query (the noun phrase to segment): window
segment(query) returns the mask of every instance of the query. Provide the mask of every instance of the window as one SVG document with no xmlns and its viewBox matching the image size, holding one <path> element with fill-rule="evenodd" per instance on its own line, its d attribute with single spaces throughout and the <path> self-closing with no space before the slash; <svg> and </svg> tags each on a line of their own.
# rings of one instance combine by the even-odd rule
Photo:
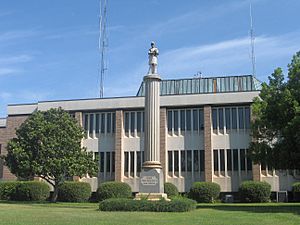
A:
<svg viewBox="0 0 300 225">
<path fill-rule="evenodd" d="M 220 169 L 221 171 L 225 171 L 225 154 L 224 149 L 220 149 L 219 152 L 220 150 Z"/>
<path fill-rule="evenodd" d="M 244 129 L 244 112 L 243 108 L 238 108 L 239 118 L 239 129 Z"/>
<path fill-rule="evenodd" d="M 172 131 L 172 123 L 173 125 L 172 120 L 173 120 L 172 115 L 172 111 L 168 111 L 168 131 Z"/>
<path fill-rule="evenodd" d="M 111 153 L 110 152 L 106 152 L 106 172 L 110 172 L 111 171 L 110 168 L 111 158 L 110 160 Z"/>
<path fill-rule="evenodd" d="M 237 129 L 237 112 L 236 108 L 232 108 L 232 129 Z"/>
<path fill-rule="evenodd" d="M 204 171 L 205 166 L 204 163 L 205 160 L 204 155 L 204 150 L 200 150 L 200 171 Z"/>
<path fill-rule="evenodd" d="M 187 152 L 187 171 L 190 172 L 192 171 L 192 153 L 189 149 Z"/>
<path fill-rule="evenodd" d="M 101 133 L 105 133 L 105 113 L 101 113 Z"/>
<path fill-rule="evenodd" d="M 246 149 L 240 149 L 240 166 L 242 171 L 244 171 L 247 169 L 245 168 L 246 164 L 245 151 L 245 150 Z"/>
<path fill-rule="evenodd" d="M 93 134 L 94 125 L 93 127 L 94 124 L 94 114 L 90 114 L 89 129 L 89 133 L 91 137 Z"/>
<path fill-rule="evenodd" d="M 139 151 L 136 152 L 137 156 L 137 172 L 141 172 L 142 163 L 141 156 L 141 152 Z"/>
<path fill-rule="evenodd" d="M 238 149 L 233 149 L 233 169 L 234 171 L 238 171 L 239 167 L 238 164 Z"/>
<path fill-rule="evenodd" d="M 200 130 L 204 130 L 204 114 L 202 109 L 200 109 L 199 112 L 199 128 Z"/>
<path fill-rule="evenodd" d="M 218 116 L 219 122 L 219 129 L 222 130 L 224 129 L 224 124 L 223 109 L 221 108 L 218 109 L 219 114 L 219 118 Z"/>
<path fill-rule="evenodd" d="M 191 110 L 186 110 L 186 130 L 190 131 L 191 129 Z"/>
<path fill-rule="evenodd" d="M 194 171 L 199 171 L 200 167 L 199 162 L 199 150 L 194 150 Z"/>
<path fill-rule="evenodd" d="M 142 118 L 141 120 L 142 115 L 141 112 L 137 112 L 137 132 L 141 132 L 141 126 L 142 120 L 141 122 Z"/>
<path fill-rule="evenodd" d="M 247 158 L 247 171 L 251 171 L 252 169 L 252 161 L 248 156 Z"/>
<path fill-rule="evenodd" d="M 124 158 L 125 158 L 124 168 L 124 172 L 128 174 L 129 168 L 128 169 L 129 163 L 129 152 L 124 152 L 125 156 Z"/>
<path fill-rule="evenodd" d="M 232 171 L 232 158 L 231 149 L 228 149 L 226 150 L 227 154 L 227 171 Z"/>
<path fill-rule="evenodd" d="M 179 152 L 178 151 L 174 151 L 174 171 L 177 172 L 179 171 Z"/>
<path fill-rule="evenodd" d="M 127 111 L 125 114 L 125 132 L 128 133 L 129 131 L 129 114 Z"/>
<path fill-rule="evenodd" d="M 112 172 L 115 172 L 115 152 L 112 152 L 112 162 L 111 160 L 112 168 Z"/>
<path fill-rule="evenodd" d="M 114 113 L 112 113 L 112 132 L 115 133 L 116 121 L 116 114 Z"/>
<path fill-rule="evenodd" d="M 216 130 L 217 130 L 217 109 L 212 109 L 212 117 L 213 129 Z"/>
<path fill-rule="evenodd" d="M 100 124 L 99 114 L 96 114 L 96 134 L 99 134 L 99 122 Z"/>
<path fill-rule="evenodd" d="M 173 171 L 173 162 L 172 151 L 168 151 L 168 171 L 172 173 Z"/>
<path fill-rule="evenodd" d="M 193 129 L 194 131 L 198 131 L 198 110 L 194 109 L 193 112 Z"/>
<path fill-rule="evenodd" d="M 225 108 L 225 118 L 226 126 L 226 130 L 230 130 L 231 128 L 231 121 L 230 112 L 230 108 Z"/>
<path fill-rule="evenodd" d="M 135 152 L 131 151 L 130 154 L 130 174 L 133 178 L 134 174 L 134 170 L 135 158 Z"/>
<path fill-rule="evenodd" d="M 107 127 L 106 125 L 107 129 L 107 133 L 111 133 L 111 113 L 107 113 Z"/>
<path fill-rule="evenodd" d="M 185 116 L 185 110 L 180 110 L 180 125 L 181 131 L 185 131 L 185 121 L 186 123 Z"/>
<path fill-rule="evenodd" d="M 174 131 L 178 131 L 178 112 L 176 109 L 174 112 Z"/>
<path fill-rule="evenodd" d="M 218 162 L 219 164 L 218 159 L 218 150 L 213 150 L 214 164 L 214 172 L 218 172 L 219 170 L 219 165 Z"/>
<path fill-rule="evenodd" d="M 130 115 L 131 119 L 130 117 L 130 130 L 132 137 L 134 135 L 135 125 L 135 112 L 131 112 Z"/>
<path fill-rule="evenodd" d="M 185 152 L 183 149 L 181 152 L 181 171 L 186 171 L 186 161 Z"/>
</svg>

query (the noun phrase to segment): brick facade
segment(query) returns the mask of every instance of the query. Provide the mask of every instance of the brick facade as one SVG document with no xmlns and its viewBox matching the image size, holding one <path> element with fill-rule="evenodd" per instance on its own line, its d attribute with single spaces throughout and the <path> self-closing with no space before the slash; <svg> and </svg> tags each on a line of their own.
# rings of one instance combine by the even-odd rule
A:
<svg viewBox="0 0 300 225">
<path fill-rule="evenodd" d="M 213 180 L 213 172 L 212 149 L 212 135 L 211 116 L 211 106 L 204 106 L 204 145 L 205 165 L 205 181 L 212 182 Z"/>
<path fill-rule="evenodd" d="M 7 153 L 6 147 L 7 145 L 8 140 L 12 139 L 12 138 L 16 137 L 16 129 L 26 120 L 28 116 L 8 116 L 7 119 L 6 123 L 6 127 L 0 129 L 0 135 L 1 153 L 2 155 L 6 155 Z M 16 178 L 9 170 L 6 166 L 3 166 L 2 174 L 0 174 L 0 178 L 4 179 L 2 180 L 7 180 L 16 179 Z M 0 171 L 1 173 L 1 169 Z"/>
<path fill-rule="evenodd" d="M 121 182 L 123 181 L 124 167 L 124 151 L 122 146 L 123 138 L 123 111 L 121 110 L 117 110 L 116 113 L 116 119 L 115 138 L 115 180 Z"/>
</svg>

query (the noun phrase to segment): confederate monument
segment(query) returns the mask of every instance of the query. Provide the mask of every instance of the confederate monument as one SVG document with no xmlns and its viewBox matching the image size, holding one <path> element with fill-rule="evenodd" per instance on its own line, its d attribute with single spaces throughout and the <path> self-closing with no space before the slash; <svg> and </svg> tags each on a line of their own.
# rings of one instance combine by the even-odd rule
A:
<svg viewBox="0 0 300 225">
<path fill-rule="evenodd" d="M 151 47 L 148 52 L 149 58 L 149 67 L 148 74 L 144 76 L 145 90 L 145 121 L 144 128 L 145 126 L 144 141 L 144 161 L 140 178 L 139 188 L 139 192 L 136 196 L 137 199 L 139 199 L 143 196 L 151 200 L 158 200 L 162 198 L 167 198 L 167 196 L 164 192 L 164 180 L 163 173 L 160 160 L 160 83 L 161 79 L 157 73 L 157 63 L 158 65 L 157 57 L 159 53 L 158 49 L 155 47 L 155 43 L 151 41 Z"/>
</svg>

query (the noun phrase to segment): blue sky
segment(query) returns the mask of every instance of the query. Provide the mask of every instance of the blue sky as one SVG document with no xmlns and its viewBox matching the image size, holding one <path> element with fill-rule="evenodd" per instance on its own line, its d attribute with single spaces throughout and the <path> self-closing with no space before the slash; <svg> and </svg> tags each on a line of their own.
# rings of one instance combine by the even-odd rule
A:
<svg viewBox="0 0 300 225">
<path fill-rule="evenodd" d="M 160 51 L 158 71 L 163 78 L 174 78 L 193 77 L 199 70 L 205 76 L 251 74 L 249 30 L 249 1 L 235 0 L 191 0 L 187 1 L 161 0 L 108 0 L 108 33 L 109 43 L 107 55 L 108 68 L 105 79 L 104 97 L 135 95 L 142 80 L 147 71 L 147 50 L 152 40 L 156 41 Z M 6 104 L 25 103 L 50 100 L 99 97 L 99 65 L 98 36 L 99 0 L 50 0 L 30 0 L 26 1 L 8 0 L 1 0 L 0 15 L 0 117 L 6 117 Z M 256 45 L 257 77 L 264 82 L 277 66 L 285 69 L 293 54 L 300 50 L 300 29 L 298 16 L 300 7 L 300 0 L 252 0 Z"/>
</svg>

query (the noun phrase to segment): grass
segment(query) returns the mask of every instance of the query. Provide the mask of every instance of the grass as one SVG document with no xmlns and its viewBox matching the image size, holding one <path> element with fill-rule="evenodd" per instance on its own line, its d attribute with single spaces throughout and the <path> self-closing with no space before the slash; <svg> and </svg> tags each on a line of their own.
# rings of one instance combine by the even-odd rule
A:
<svg viewBox="0 0 300 225">
<path fill-rule="evenodd" d="M 185 225 L 193 224 L 210 225 L 232 225 L 236 224 L 241 225 L 296 225 L 300 224 L 300 203 L 278 203 L 256 204 L 199 204 L 196 210 L 190 212 L 180 213 L 162 213 L 140 212 L 104 212 L 98 211 L 98 203 L 27 203 L 5 202 L 0 202 L 0 224 L 11 225 L 61 225 L 93 225 L 99 224 L 103 225 L 110 224 L 117 225 L 121 224 L 136 225 L 142 224 L 147 225 L 161 224 L 168 225 L 184 224 Z"/>
</svg>

